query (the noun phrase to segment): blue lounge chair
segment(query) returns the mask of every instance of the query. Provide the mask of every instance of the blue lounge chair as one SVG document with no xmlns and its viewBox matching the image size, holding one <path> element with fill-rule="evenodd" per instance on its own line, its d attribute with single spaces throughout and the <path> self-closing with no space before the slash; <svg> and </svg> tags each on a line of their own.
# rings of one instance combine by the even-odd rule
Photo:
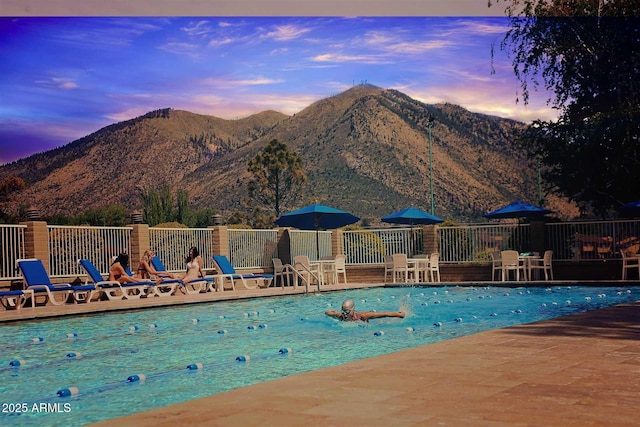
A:
<svg viewBox="0 0 640 427">
<path fill-rule="evenodd" d="M 102 292 L 109 300 L 138 299 L 142 296 L 146 295 L 147 290 L 156 286 L 152 281 L 143 281 L 132 283 L 121 283 L 117 281 L 113 281 L 105 280 L 94 264 L 90 260 L 82 259 L 77 261 L 87 273 L 86 285 L 90 279 L 94 286 Z"/>
<path fill-rule="evenodd" d="M 222 255 L 214 255 L 213 258 L 217 270 L 221 279 L 230 279 L 232 285 L 232 289 L 235 290 L 235 281 L 239 279 L 246 289 L 255 289 L 256 287 L 267 288 L 273 283 L 274 276 L 270 274 L 257 274 L 251 273 L 241 274 L 237 273 L 235 269 L 226 256 Z"/>
<path fill-rule="evenodd" d="M 7 291 L 0 291 L 0 304 L 8 310 L 13 309 L 21 309 L 24 305 L 29 297 L 31 299 L 32 307 L 35 307 L 35 302 L 34 293 L 31 291 L 26 292 L 22 290 L 11 290 Z"/>
<path fill-rule="evenodd" d="M 17 263 L 26 284 L 26 289 L 34 292 L 34 298 L 41 296 L 45 297 L 45 304 L 49 302 L 54 305 L 61 305 L 67 303 L 70 296 L 74 303 L 83 302 L 89 303 L 98 290 L 94 285 L 89 285 L 73 286 L 67 283 L 57 284 L 53 284 L 50 280 L 49 276 L 41 260 L 37 259 L 18 259 Z"/>
<path fill-rule="evenodd" d="M 188 294 L 197 294 L 208 290 L 209 286 L 213 279 L 211 278 L 198 278 L 185 283 L 183 280 L 177 279 L 163 279 L 161 283 L 164 283 L 170 281 L 176 281 L 184 291 Z M 160 258 L 156 255 L 151 259 L 151 263 L 153 267 L 157 272 L 162 273 L 168 273 L 168 271 L 163 263 Z"/>
</svg>

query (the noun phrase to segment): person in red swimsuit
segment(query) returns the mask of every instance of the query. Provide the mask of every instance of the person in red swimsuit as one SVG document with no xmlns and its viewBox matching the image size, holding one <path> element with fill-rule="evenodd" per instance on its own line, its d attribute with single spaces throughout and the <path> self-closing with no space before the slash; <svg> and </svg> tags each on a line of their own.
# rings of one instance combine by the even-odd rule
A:
<svg viewBox="0 0 640 427">
<path fill-rule="evenodd" d="M 405 318 L 405 313 L 401 311 L 395 312 L 388 311 L 386 312 L 356 312 L 355 308 L 355 304 L 353 300 L 349 299 L 342 302 L 342 311 L 340 312 L 333 310 L 329 310 L 325 312 L 326 315 L 342 321 L 355 321 L 359 320 L 367 322 L 371 319 L 389 317 Z"/>
<path fill-rule="evenodd" d="M 109 281 L 117 281 L 122 284 L 127 283 L 134 283 L 140 280 L 128 275 L 126 271 L 128 264 L 129 257 L 127 253 L 122 253 L 118 255 L 118 256 L 110 266 L 109 275 Z"/>
</svg>

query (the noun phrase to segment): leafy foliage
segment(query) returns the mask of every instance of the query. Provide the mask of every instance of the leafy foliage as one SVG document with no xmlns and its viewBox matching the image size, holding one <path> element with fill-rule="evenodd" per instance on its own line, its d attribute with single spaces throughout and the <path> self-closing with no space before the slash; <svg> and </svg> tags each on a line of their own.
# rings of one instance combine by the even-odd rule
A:
<svg viewBox="0 0 640 427">
<path fill-rule="evenodd" d="M 168 223 L 178 223 L 188 227 L 193 227 L 202 228 L 212 225 L 214 215 L 217 211 L 207 208 L 192 211 L 190 204 L 189 192 L 183 189 L 176 190 L 175 200 L 172 194 L 170 184 L 164 183 L 157 188 L 153 188 L 143 189 L 141 193 L 143 208 L 143 221 L 151 226 Z"/>
<path fill-rule="evenodd" d="M 123 205 L 109 205 L 106 206 L 90 209 L 79 215 L 75 218 L 74 223 L 76 225 L 86 224 L 94 226 L 114 226 L 121 227 L 131 223 L 129 211 Z"/>
<path fill-rule="evenodd" d="M 249 215 L 249 213 L 237 211 L 232 213 L 227 220 L 227 225 L 231 228 L 242 228 L 265 229 L 269 229 L 274 227 L 274 222 L 276 218 L 273 214 L 266 212 L 264 208 L 256 207 Z"/>
<path fill-rule="evenodd" d="M 143 207 L 143 221 L 152 226 L 162 223 L 173 221 L 173 200 L 170 187 L 168 183 L 164 183 L 158 188 L 153 188 L 143 189 L 141 195 Z"/>
<path fill-rule="evenodd" d="M 537 0 L 506 0 L 509 5 L 507 12 L 511 17 L 511 28 L 506 34 L 501 44 L 502 49 L 511 51 L 515 74 L 521 83 L 523 101 L 528 102 L 530 91 L 542 86 L 552 94 L 548 102 L 561 111 L 558 121 L 535 121 L 522 133 L 521 144 L 531 157 L 540 159 L 543 165 L 542 172 L 544 179 L 577 202 L 585 210 L 592 208 L 595 213 L 602 214 L 623 203 L 635 200 L 640 196 L 640 149 L 638 144 L 640 136 L 640 53 L 640 2 L 625 0 L 579 0 L 568 2 Z"/>
<path fill-rule="evenodd" d="M 0 222 L 11 222 L 15 220 L 8 212 L 5 212 L 4 205 L 13 198 L 14 194 L 27 187 L 25 181 L 21 178 L 13 176 L 10 176 L 0 180 Z"/>
<path fill-rule="evenodd" d="M 213 224 L 213 217 L 217 212 L 213 209 L 209 208 L 200 209 L 194 210 L 191 219 L 192 226 L 196 228 L 205 228 Z"/>
<path fill-rule="evenodd" d="M 64 215 L 58 214 L 45 218 L 49 224 L 64 225 L 79 225 L 102 226 L 109 226 L 122 227 L 131 223 L 130 214 L 127 208 L 121 205 L 115 204 L 111 205 L 107 205 L 89 209 L 75 216 L 69 217 Z"/>
<path fill-rule="evenodd" d="M 248 188 L 250 197 L 262 204 L 272 208 L 278 217 L 281 213 L 281 207 L 289 200 L 295 198 L 295 191 L 306 179 L 306 175 L 303 170 L 301 157 L 295 152 L 289 150 L 287 145 L 274 138 L 268 143 L 264 149 L 248 162 L 248 171 L 253 174 L 253 180 L 249 181 Z"/>
<path fill-rule="evenodd" d="M 183 189 L 179 189 L 176 194 L 177 204 L 177 209 L 175 214 L 175 218 L 177 222 L 184 224 L 192 224 L 192 214 L 189 203 L 189 195 L 187 191 Z"/>
</svg>

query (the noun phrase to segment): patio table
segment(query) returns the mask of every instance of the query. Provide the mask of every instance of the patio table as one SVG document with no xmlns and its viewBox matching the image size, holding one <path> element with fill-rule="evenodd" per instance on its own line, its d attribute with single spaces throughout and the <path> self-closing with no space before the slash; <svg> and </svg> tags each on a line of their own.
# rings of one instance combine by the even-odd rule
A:
<svg viewBox="0 0 640 427">
<path fill-rule="evenodd" d="M 528 281 L 532 280 L 532 271 L 531 267 L 532 265 L 532 261 L 541 259 L 540 255 L 532 254 L 520 254 L 519 257 L 520 262 L 521 262 L 525 269 L 525 280 Z"/>
<path fill-rule="evenodd" d="M 414 271 L 414 278 L 416 282 L 420 282 L 421 276 L 424 283 L 425 282 L 429 282 L 428 270 L 429 266 L 429 257 L 415 257 L 413 258 L 409 258 L 407 261 L 409 269 Z"/>
<path fill-rule="evenodd" d="M 322 285 L 325 285 L 329 283 L 334 284 L 336 283 L 335 276 L 336 268 L 334 259 L 320 259 L 322 260 L 309 261 L 312 271 L 317 272 Z M 334 276 L 330 281 L 327 281 L 327 278 L 325 277 L 328 273 Z"/>
</svg>

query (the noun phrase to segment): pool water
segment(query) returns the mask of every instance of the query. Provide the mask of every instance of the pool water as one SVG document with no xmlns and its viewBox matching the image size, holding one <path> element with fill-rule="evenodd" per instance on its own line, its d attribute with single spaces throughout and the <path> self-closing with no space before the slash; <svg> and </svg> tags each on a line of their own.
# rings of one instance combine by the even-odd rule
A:
<svg viewBox="0 0 640 427">
<path fill-rule="evenodd" d="M 638 300 L 640 292 L 638 287 L 573 287 L 548 288 L 448 287 L 382 288 L 222 302 L 9 324 L 0 327 L 0 425 L 25 426 L 79 426 L 210 395 L 252 384 L 496 328 L 531 322 Z M 357 311 L 406 310 L 406 318 L 375 319 L 368 322 L 339 322 L 324 315 L 326 309 L 340 310 L 341 301 L 348 298 L 355 299 Z"/>
</svg>

